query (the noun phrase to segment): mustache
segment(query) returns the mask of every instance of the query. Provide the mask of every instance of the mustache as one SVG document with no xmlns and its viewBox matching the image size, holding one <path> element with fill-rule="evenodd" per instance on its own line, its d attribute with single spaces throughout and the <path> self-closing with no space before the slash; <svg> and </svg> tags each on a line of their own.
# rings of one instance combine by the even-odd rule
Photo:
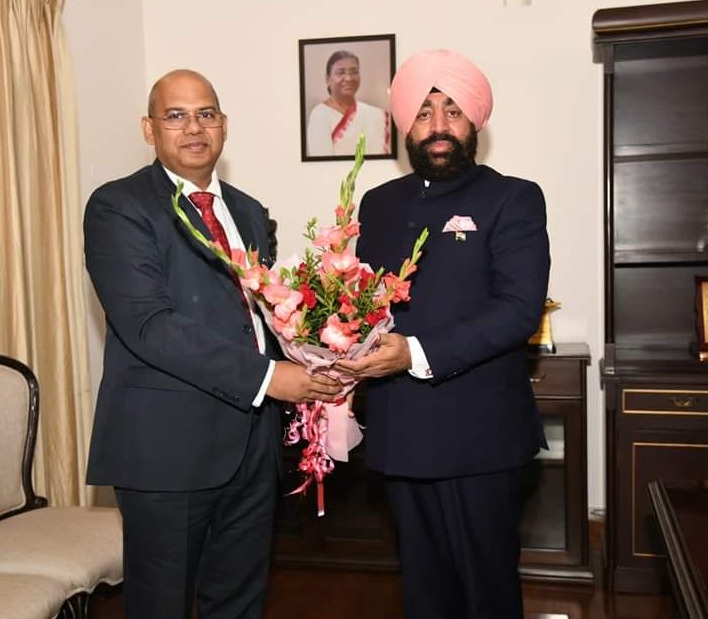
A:
<svg viewBox="0 0 708 619">
<path fill-rule="evenodd" d="M 427 137 L 420 142 L 419 145 L 421 147 L 425 147 L 438 141 L 447 141 L 451 143 L 456 146 L 462 147 L 462 143 L 454 136 L 448 133 L 432 133 Z"/>
</svg>

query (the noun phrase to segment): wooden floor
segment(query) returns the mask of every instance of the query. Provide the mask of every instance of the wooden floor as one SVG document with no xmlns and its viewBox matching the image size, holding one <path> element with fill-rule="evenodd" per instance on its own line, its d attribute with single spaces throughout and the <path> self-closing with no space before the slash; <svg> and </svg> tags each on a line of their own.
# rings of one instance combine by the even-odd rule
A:
<svg viewBox="0 0 708 619">
<path fill-rule="evenodd" d="M 271 581 L 265 619 L 403 619 L 400 590 L 400 576 L 396 573 L 333 571 L 274 568 Z M 593 549 L 593 565 L 596 576 L 595 585 L 553 585 L 524 582 L 524 603 L 526 619 L 677 619 L 670 596 L 607 593 L 602 586 L 601 551 L 596 536 L 591 536 Z M 96 600 L 92 607 L 91 619 L 123 619 L 122 598 L 118 596 Z"/>
<path fill-rule="evenodd" d="M 276 569 L 273 575 L 265 619 L 403 619 L 400 597 L 400 583 L 397 575 L 391 574 Z M 525 618 L 531 619 L 676 619 L 670 599 L 665 596 L 653 596 L 604 593 L 599 587 L 577 586 L 562 586 L 552 587 L 526 583 L 524 587 Z M 122 598 L 118 597 L 97 601 L 92 610 L 91 619 L 123 619 Z"/>
</svg>

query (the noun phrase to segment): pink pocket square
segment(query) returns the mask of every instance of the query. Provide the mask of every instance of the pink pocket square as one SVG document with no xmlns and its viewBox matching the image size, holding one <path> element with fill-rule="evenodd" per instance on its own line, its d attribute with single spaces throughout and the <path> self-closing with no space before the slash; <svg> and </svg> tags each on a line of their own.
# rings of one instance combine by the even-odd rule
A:
<svg viewBox="0 0 708 619">
<path fill-rule="evenodd" d="M 443 233 L 450 232 L 462 232 L 477 231 L 477 227 L 471 217 L 467 216 L 460 216 L 456 215 L 447 221 L 442 231 Z"/>
</svg>

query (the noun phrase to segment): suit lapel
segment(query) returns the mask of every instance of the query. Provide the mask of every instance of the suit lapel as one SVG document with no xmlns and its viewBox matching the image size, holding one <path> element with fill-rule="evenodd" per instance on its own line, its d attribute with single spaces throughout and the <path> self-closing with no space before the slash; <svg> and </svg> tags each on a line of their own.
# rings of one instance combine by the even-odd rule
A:
<svg viewBox="0 0 708 619">
<path fill-rule="evenodd" d="M 260 249 L 258 241 L 251 219 L 230 191 L 221 182 L 222 197 L 232 217 L 242 241 L 246 250 L 253 249 Z"/>
<path fill-rule="evenodd" d="M 215 276 L 229 293 L 241 304 L 241 294 L 229 270 L 213 252 L 195 239 L 173 211 L 172 200 L 176 187 L 164 171 L 161 164 L 156 160 L 153 166 L 153 174 L 158 200 L 173 216 L 174 224 L 179 235 L 206 259 L 213 264 Z M 179 204 L 192 225 L 196 228 L 209 240 L 213 240 L 212 236 L 198 212 L 189 200 L 182 193 L 179 198 Z"/>
</svg>

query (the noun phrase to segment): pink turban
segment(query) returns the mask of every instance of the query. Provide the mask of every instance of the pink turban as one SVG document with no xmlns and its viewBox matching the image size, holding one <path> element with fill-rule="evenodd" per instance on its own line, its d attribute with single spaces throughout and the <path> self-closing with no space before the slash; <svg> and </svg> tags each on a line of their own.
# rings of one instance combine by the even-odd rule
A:
<svg viewBox="0 0 708 619">
<path fill-rule="evenodd" d="M 393 79 L 390 90 L 391 112 L 398 128 L 403 134 L 408 134 L 423 102 L 432 89 L 436 88 L 454 100 L 478 131 L 484 127 L 491 113 L 492 107 L 492 96 L 490 84 L 479 68 L 463 55 L 453 51 L 440 49 L 421 52 L 409 58 L 400 66 Z"/>
</svg>

